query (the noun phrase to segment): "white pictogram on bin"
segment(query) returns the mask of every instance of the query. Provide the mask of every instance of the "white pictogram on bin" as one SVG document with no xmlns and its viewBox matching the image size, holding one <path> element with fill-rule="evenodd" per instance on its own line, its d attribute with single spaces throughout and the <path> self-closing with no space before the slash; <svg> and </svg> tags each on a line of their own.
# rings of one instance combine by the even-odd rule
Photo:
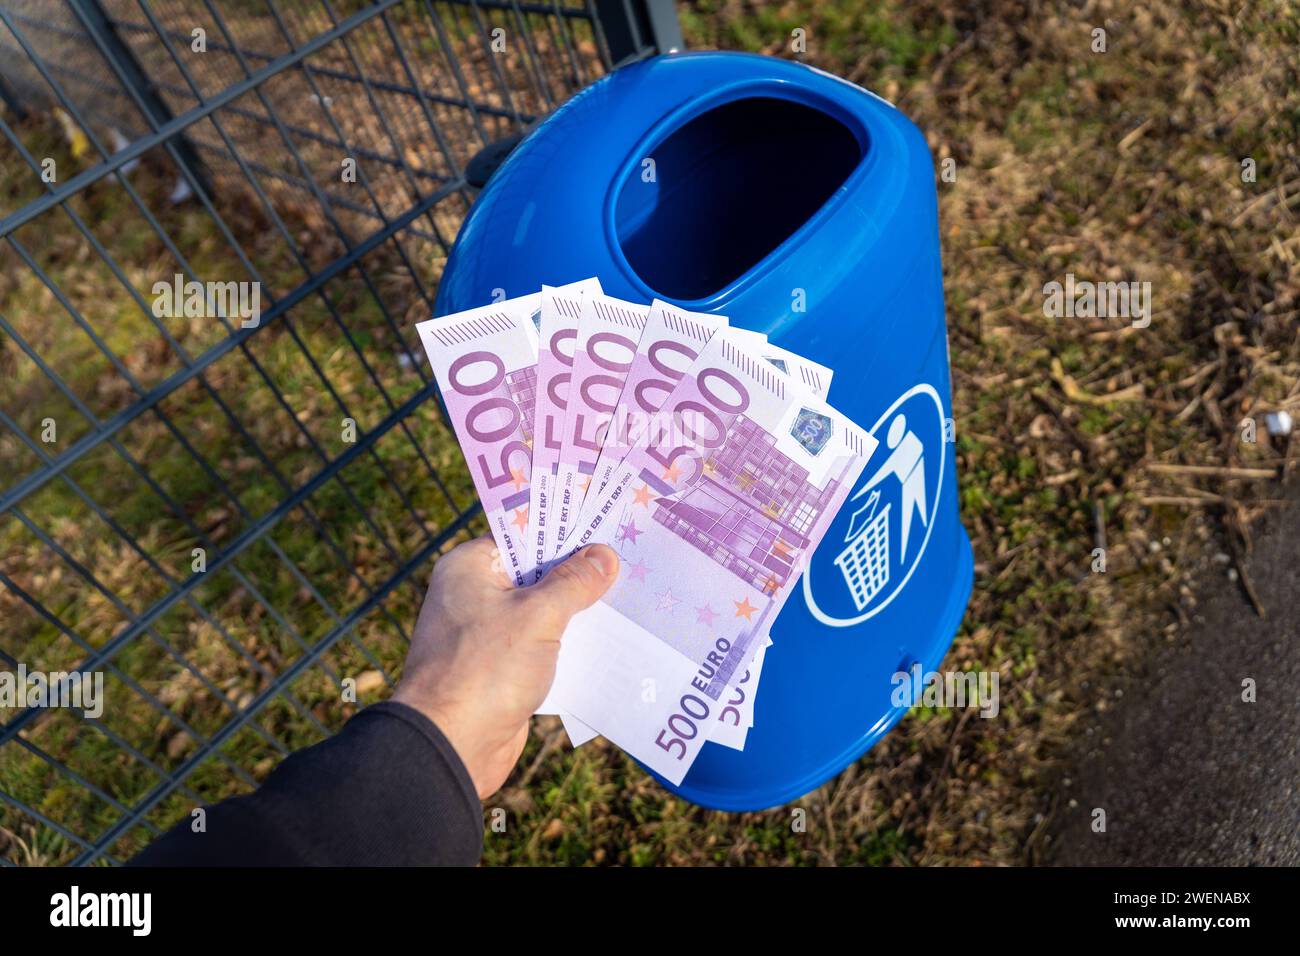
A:
<svg viewBox="0 0 1300 956">
<path fill-rule="evenodd" d="M 920 382 L 901 394 L 879 417 L 869 431 L 886 454 L 879 464 L 869 455 L 868 468 L 872 472 L 846 500 L 841 514 L 849 521 L 840 555 L 826 547 L 815 553 L 802 579 L 806 606 L 816 620 L 831 628 L 854 628 L 885 610 L 900 596 L 919 568 L 936 527 L 947 465 L 944 406 L 934 386 Z M 838 568 L 840 575 L 832 573 L 831 564 Z"/>
<path fill-rule="evenodd" d="M 833 562 L 839 567 L 858 610 L 864 610 L 872 599 L 888 584 L 890 574 L 888 520 L 891 505 L 887 504 L 877 514 L 880 490 L 873 490 L 866 503 L 852 515 L 845 539 L 848 544 Z"/>
</svg>

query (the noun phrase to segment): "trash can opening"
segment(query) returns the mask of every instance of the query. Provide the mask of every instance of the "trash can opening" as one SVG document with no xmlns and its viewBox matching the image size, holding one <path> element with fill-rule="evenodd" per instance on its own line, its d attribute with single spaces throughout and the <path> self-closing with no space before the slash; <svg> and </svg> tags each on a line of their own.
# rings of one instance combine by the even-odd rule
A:
<svg viewBox="0 0 1300 956">
<path fill-rule="evenodd" d="M 681 301 L 701 300 L 719 291 L 762 260 L 820 209 L 857 167 L 865 150 L 852 130 L 830 114 L 801 103 L 774 97 L 749 97 L 722 104 L 690 120 L 661 141 L 631 170 L 618 196 L 615 212 L 616 236 L 629 265 L 656 294 Z"/>
</svg>

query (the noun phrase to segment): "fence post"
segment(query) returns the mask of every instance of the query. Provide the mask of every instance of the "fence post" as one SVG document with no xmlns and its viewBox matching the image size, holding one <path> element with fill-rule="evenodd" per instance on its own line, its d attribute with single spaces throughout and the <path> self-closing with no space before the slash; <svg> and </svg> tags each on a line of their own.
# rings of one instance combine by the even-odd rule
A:
<svg viewBox="0 0 1300 956">
<path fill-rule="evenodd" d="M 669 53 L 684 49 L 684 40 L 672 0 L 594 0 L 600 27 L 604 34 L 612 66 L 617 64 L 649 47 L 654 47 L 659 53 Z"/>
<path fill-rule="evenodd" d="M 685 43 L 680 24 L 674 6 L 673 0 L 643 0 L 650 27 L 651 38 L 660 53 L 673 53 L 685 49 Z"/>
<path fill-rule="evenodd" d="M 121 38 L 98 0 L 67 0 L 87 32 L 97 39 L 100 50 L 123 83 L 129 86 L 155 129 L 174 119 L 174 115 L 154 85 L 150 82 L 131 49 Z M 205 169 L 195 149 L 184 133 L 179 133 L 173 138 L 176 146 L 173 158 L 184 167 L 184 171 L 206 192 L 211 192 Z"/>
<path fill-rule="evenodd" d="M 672 0 L 595 0 L 596 28 L 603 34 L 612 67 L 636 57 L 648 49 L 653 49 L 660 53 L 676 52 L 684 48 L 684 40 Z M 465 170 L 467 184 L 477 189 L 481 189 L 514 148 L 533 128 L 536 122 L 523 131 L 518 131 L 486 145 L 472 157 Z"/>
</svg>

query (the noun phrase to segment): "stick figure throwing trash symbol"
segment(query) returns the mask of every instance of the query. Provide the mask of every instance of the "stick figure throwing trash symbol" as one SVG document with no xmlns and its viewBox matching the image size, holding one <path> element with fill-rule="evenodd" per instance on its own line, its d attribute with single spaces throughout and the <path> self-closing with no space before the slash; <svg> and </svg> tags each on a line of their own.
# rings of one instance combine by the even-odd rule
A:
<svg viewBox="0 0 1300 956">
<path fill-rule="evenodd" d="M 853 501 L 867 493 L 891 475 L 897 478 L 901 487 L 901 533 L 899 562 L 906 561 L 912 516 L 915 510 L 923 526 L 928 525 L 923 445 L 914 432 L 908 429 L 905 415 L 901 412 L 890 422 L 886 444 L 893 451 L 868 482 L 853 495 Z"/>
<path fill-rule="evenodd" d="M 833 628 L 851 628 L 883 612 L 902 594 L 922 563 L 932 536 L 947 527 L 938 519 L 947 471 L 944 405 L 934 386 L 919 381 L 881 411 L 867 432 L 874 441 L 865 467 L 846 500 L 835 529 L 844 527 L 841 547 L 816 551 L 804 577 L 804 595 L 807 608 L 818 622 Z"/>
</svg>

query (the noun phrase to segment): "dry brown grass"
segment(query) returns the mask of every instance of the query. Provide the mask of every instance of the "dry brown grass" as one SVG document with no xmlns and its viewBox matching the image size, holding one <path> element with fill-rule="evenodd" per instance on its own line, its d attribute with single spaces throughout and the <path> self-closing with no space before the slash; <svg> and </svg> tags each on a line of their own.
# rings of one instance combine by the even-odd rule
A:
<svg viewBox="0 0 1300 956">
<path fill-rule="evenodd" d="M 1014 864 L 1044 860 L 1052 821 L 1070 811 L 1061 787 L 1082 715 L 1111 707 L 1110 677 L 1136 664 L 1179 627 L 1190 575 L 1208 548 L 1247 548 L 1251 519 L 1295 468 L 1295 441 L 1242 442 L 1237 425 L 1287 407 L 1300 417 L 1300 80 L 1295 59 L 1300 19 L 1293 2 L 1068 5 L 982 0 L 953 9 L 951 3 L 800 0 L 788 3 L 701 2 L 682 9 L 690 46 L 757 50 L 790 57 L 792 28 L 808 30 L 808 53 L 799 57 L 894 99 L 926 132 L 936 157 L 958 161 L 956 183 L 938 183 L 957 420 L 961 510 L 977 551 L 976 591 L 946 667 L 997 670 L 1002 675 L 1000 717 L 917 709 L 880 745 L 831 783 L 794 803 L 808 812 L 808 832 L 792 833 L 788 808 L 755 814 L 710 813 L 670 797 L 625 757 L 600 741 L 572 753 L 554 720 L 544 720 L 506 790 L 490 802 L 510 813 L 507 832 L 487 834 L 489 863 Z M 1155 306 L 1152 325 L 1139 331 L 1120 321 L 1045 318 L 1042 286 L 1071 272 L 1082 279 L 1151 281 Z M 122 626 L 120 613 L 54 566 L 21 530 L 10 538 L 4 567 L 58 604 L 97 643 Z M 262 684 L 193 614 L 170 619 L 168 634 L 208 664 L 223 693 L 241 701 Z M 209 596 L 240 642 L 274 670 L 297 654 L 239 587 Z M 113 815 L 76 807 L 75 790 L 25 759 L 0 767 L 43 811 L 88 830 Z M 101 529 L 56 525 L 60 536 L 134 602 L 148 603 L 149 585 Z M 150 675 L 149 689 L 206 730 L 228 716 L 183 668 L 132 661 Z M 323 554 L 309 524 L 296 517 L 281 541 L 330 594 L 355 602 L 360 587 Z M 380 580 L 392 565 L 370 533 L 341 513 L 338 495 L 320 496 L 353 565 L 365 580 Z M 51 863 L 72 852 L 20 815 L 0 816 L 0 845 L 11 860 Z M 327 404 L 315 391 L 284 337 L 267 336 L 268 356 L 283 358 L 276 374 L 309 421 L 323 420 Z M 366 390 L 317 307 L 306 325 L 348 399 Z M 82 754 L 80 765 L 129 802 L 152 783 L 135 775 L 110 750 Z M 35 336 L 48 303 L 20 278 L 0 279 L 0 307 Z M 383 482 L 365 474 L 383 533 L 411 548 L 419 533 Z M 259 554 L 250 571 L 300 621 L 311 599 Z M 375 282 L 413 320 L 422 308 L 412 280 L 399 262 L 384 259 Z M 232 762 L 260 780 L 278 758 L 263 738 L 245 733 L 225 749 Z M 352 275 L 337 285 L 346 314 L 374 333 L 372 349 L 394 351 Z M 185 757 L 185 740 L 152 715 L 136 737 L 168 768 Z M 314 670 L 294 688 L 320 720 L 337 726 L 341 709 L 324 675 Z M 214 368 L 218 386 L 257 420 L 257 396 L 239 362 Z M 285 704 L 260 719 L 288 747 L 314 740 L 315 731 Z M 195 416 L 193 428 L 251 494 L 260 493 L 253 471 Z M 322 266 L 341 251 L 315 221 L 290 217 L 290 228 Z M 377 614 L 361 626 L 361 641 L 390 664 L 401 653 L 391 626 Z M 425 446 L 443 474 L 461 479 L 459 454 L 447 435 L 426 421 Z M 205 797 L 241 788 L 228 765 L 210 761 L 192 781 Z M 39 742 L 63 758 L 76 754 L 75 721 L 51 723 Z M 131 397 L 114 393 L 113 378 L 83 375 L 95 406 L 110 410 Z M 99 284 L 79 286 L 75 242 L 59 273 L 82 299 L 93 300 Z M 219 541 L 237 531 L 236 516 L 204 508 L 204 525 Z M 372 664 L 345 646 L 326 662 L 346 673 L 371 673 Z M 164 553 L 179 540 L 139 519 L 151 553 Z M 278 263 L 271 231 L 250 221 L 250 236 L 262 255 Z M 432 525 L 447 519 L 430 490 L 411 483 Z M 299 482 L 313 470 L 294 443 L 280 450 Z M 1109 571 L 1092 574 L 1092 551 L 1104 535 Z M 396 617 L 413 616 L 416 593 L 388 603 Z M 1089 51 L 1090 29 L 1104 26 L 1108 52 Z M 159 808 L 158 823 L 177 818 L 183 794 Z M 1243 183 L 1240 162 L 1252 156 L 1258 181 Z M 258 439 L 274 445 L 293 430 L 270 428 Z M 79 655 L 46 640 L 41 653 Z M 149 431 L 137 436 L 146 452 L 159 439 Z M 145 837 L 138 831 L 118 849 L 127 853 Z M 438 268 L 434 244 L 419 252 Z M 110 214 L 103 227 L 130 231 Z"/>
<path fill-rule="evenodd" d="M 587 793 L 620 822 L 610 826 L 556 797 L 546 817 L 524 808 L 524 858 L 683 862 L 853 862 L 1005 864 L 1042 861 L 1052 818 L 1072 811 L 1060 796 L 1079 715 L 1111 707 L 1108 678 L 1137 663 L 1178 628 L 1192 573 L 1208 547 L 1245 547 L 1250 522 L 1295 464 L 1294 442 L 1242 442 L 1238 422 L 1281 408 L 1300 409 L 1300 272 L 1295 210 L 1300 201 L 1295 7 L 1282 4 L 1038 5 L 993 0 L 976 4 L 700 3 L 687 18 L 693 45 L 753 49 L 788 57 L 790 29 L 802 26 L 810 39 L 805 59 L 892 98 L 926 133 L 936 157 L 957 159 L 957 183 L 938 185 L 954 376 L 963 513 L 978 560 L 975 595 L 946 667 L 998 669 L 1002 678 L 1002 714 L 992 721 L 965 713 L 917 711 L 856 766 L 796 804 L 809 809 L 809 833 L 792 837 L 787 810 L 733 817 L 708 813 L 642 790 L 620 756 L 608 751 L 573 759 L 560 790 L 585 773 Z M 1046 319 L 1041 287 L 1069 272 L 1082 279 L 1150 281 L 1156 308 L 1150 329 L 1132 329 L 1122 320 Z M 1156 463 L 1261 468 L 1272 480 L 1154 469 Z M 1092 550 L 1105 535 L 1109 573 L 1091 574 Z M 1106 54 L 1089 51 L 1090 29 L 1101 24 L 1109 34 Z M 1249 156 L 1258 164 L 1258 182 L 1242 183 L 1240 162 Z M 518 859 L 514 842 L 493 859 Z"/>
</svg>

